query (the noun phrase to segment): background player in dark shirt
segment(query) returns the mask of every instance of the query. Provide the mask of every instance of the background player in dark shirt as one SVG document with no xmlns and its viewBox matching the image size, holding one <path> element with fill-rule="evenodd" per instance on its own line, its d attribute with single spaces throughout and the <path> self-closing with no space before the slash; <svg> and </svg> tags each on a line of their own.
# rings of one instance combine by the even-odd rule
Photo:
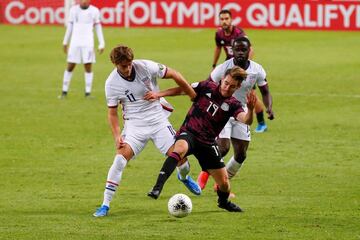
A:
<svg viewBox="0 0 360 240">
<path fill-rule="evenodd" d="M 242 68 L 236 66 L 227 71 L 224 77 L 219 85 L 210 80 L 192 84 L 196 94 L 193 104 L 176 136 L 176 140 L 174 150 L 165 161 L 157 179 L 156 184 L 147 195 L 157 200 L 166 181 L 175 169 L 178 162 L 185 157 L 192 154 L 197 158 L 202 169 L 210 173 L 219 187 L 217 191 L 218 197 L 218 206 L 229 211 L 238 212 L 243 211 L 240 207 L 228 200 L 230 192 L 230 184 L 228 178 L 226 169 L 217 145 L 215 139 L 223 128 L 230 117 L 247 124 L 251 124 L 253 119 L 253 111 L 256 101 L 255 95 L 251 92 L 247 97 L 247 103 L 249 111 L 245 113 L 240 102 L 232 95 L 240 86 L 242 81 L 246 78 L 247 74 Z M 167 92 L 167 96 L 176 94 Z M 177 95 L 181 92 L 177 91 Z"/>
<path fill-rule="evenodd" d="M 221 48 L 223 48 L 226 55 L 226 59 L 224 60 L 227 60 L 233 57 L 232 44 L 233 40 L 239 37 L 247 36 L 246 35 L 244 31 L 244 30 L 236 26 L 232 25 L 232 16 L 230 11 L 226 9 L 220 10 L 219 17 L 221 27 L 219 28 L 218 29 L 215 35 L 215 41 L 216 45 L 214 53 L 213 63 L 212 67 L 215 68 L 221 53 Z"/>
<path fill-rule="evenodd" d="M 233 57 L 233 53 L 232 46 L 234 39 L 241 37 L 247 37 L 245 31 L 239 27 L 232 25 L 232 16 L 230 11 L 226 9 L 222 9 L 219 14 L 219 18 L 221 27 L 217 31 L 215 35 L 215 39 L 216 45 L 214 53 L 213 63 L 212 68 L 215 68 L 221 53 L 221 48 L 223 48 L 226 55 L 225 61 Z M 255 132 L 260 133 L 267 131 L 267 126 L 265 122 L 264 115 L 264 108 L 261 102 L 257 98 L 257 103 L 255 107 L 255 111 L 258 123 L 258 125 L 255 130 Z M 254 49 L 250 48 L 249 58 L 252 59 L 253 55 L 253 50 Z"/>
</svg>

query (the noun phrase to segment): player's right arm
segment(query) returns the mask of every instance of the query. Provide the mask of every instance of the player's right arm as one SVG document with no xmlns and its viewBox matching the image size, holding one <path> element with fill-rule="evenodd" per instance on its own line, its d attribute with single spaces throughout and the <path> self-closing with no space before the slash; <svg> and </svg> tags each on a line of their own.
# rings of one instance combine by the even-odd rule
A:
<svg viewBox="0 0 360 240">
<path fill-rule="evenodd" d="M 72 8 L 70 9 L 69 20 L 66 26 L 66 32 L 63 41 L 63 49 L 65 53 L 66 55 L 68 50 L 68 45 L 70 38 L 72 34 L 73 29 L 74 15 L 74 8 Z"/>
<path fill-rule="evenodd" d="M 67 27 L 65 35 L 63 41 L 63 49 L 65 54 L 67 54 L 68 47 L 68 43 L 72 33 L 73 27 L 73 23 L 71 22 L 70 21 L 67 25 Z"/>
<path fill-rule="evenodd" d="M 215 44 L 216 44 L 214 52 L 213 62 L 212 66 L 213 70 L 215 68 L 221 53 L 221 40 L 219 36 L 218 37 L 218 32 L 216 32 L 215 37 Z"/>
<path fill-rule="evenodd" d="M 117 150 L 124 146 L 124 142 L 121 136 L 121 133 L 119 124 L 118 111 L 118 107 L 108 107 L 108 120 L 114 139 Z"/>
<path fill-rule="evenodd" d="M 212 66 L 213 70 L 215 68 L 221 53 L 221 48 L 220 46 L 216 46 L 214 52 L 213 62 Z"/>
<path fill-rule="evenodd" d="M 252 91 L 247 94 L 247 103 L 248 111 L 246 112 L 241 112 L 237 114 L 236 119 L 236 120 L 248 125 L 251 125 L 253 121 L 253 111 L 255 107 L 256 101 L 257 100 L 256 97 L 255 93 Z"/>
<path fill-rule="evenodd" d="M 108 121 L 114 138 L 115 144 L 117 149 L 120 149 L 124 144 L 121 134 L 120 126 L 119 124 L 118 109 L 118 105 L 120 100 L 118 95 L 116 91 L 112 86 L 110 82 L 111 82 L 112 78 L 110 77 L 113 75 L 110 75 L 106 82 L 105 87 L 105 92 L 106 100 L 108 108 Z"/>
</svg>

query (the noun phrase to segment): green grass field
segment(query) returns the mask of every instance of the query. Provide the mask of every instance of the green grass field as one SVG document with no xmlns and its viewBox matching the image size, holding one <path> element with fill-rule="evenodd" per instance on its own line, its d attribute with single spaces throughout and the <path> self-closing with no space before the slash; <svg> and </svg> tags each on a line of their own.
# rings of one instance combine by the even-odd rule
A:
<svg viewBox="0 0 360 240">
<path fill-rule="evenodd" d="M 113 68 L 108 58 L 111 48 L 121 42 L 134 48 L 135 57 L 155 60 L 178 70 L 191 82 L 206 79 L 211 68 L 214 43 L 214 29 L 134 29 L 104 28 L 107 47 L 105 54 L 98 56 L 95 67 L 94 100 L 84 99 L 84 79 L 82 66 L 76 67 L 67 101 L 56 99 L 61 91 L 62 77 L 66 62 L 62 51 L 63 27 L 49 27 L 8 26 L 0 25 L 0 56 L 0 239 L 307 239 L 360 239 L 360 32 L 271 31 L 247 30 L 255 48 L 255 60 L 266 68 L 274 102 L 275 120 L 268 123 L 269 131 L 264 134 L 254 134 L 245 167 L 232 181 L 232 189 L 237 195 L 234 201 L 247 211 L 240 214 L 226 212 L 216 207 L 216 195 L 212 190 L 212 180 L 199 198 L 191 195 L 173 174 L 159 199 L 155 201 L 145 196 L 155 181 L 164 158 L 151 143 L 125 170 L 122 183 L 112 204 L 109 217 L 95 220 L 91 215 L 101 202 L 106 175 L 114 157 L 114 145 L 106 117 L 107 109 L 104 96 L 104 81 Z M 184 219 L 175 219 L 167 214 L 167 199 L 177 192 L 187 193 L 193 200 L 193 213 Z M 181 124 L 190 104 L 186 97 L 175 97 L 168 100 L 177 108 L 170 120 L 176 128 Z M 191 156 L 192 176 L 196 177 L 200 168 L 196 160 Z M 171 80 L 161 80 L 161 88 L 175 86 Z"/>
</svg>

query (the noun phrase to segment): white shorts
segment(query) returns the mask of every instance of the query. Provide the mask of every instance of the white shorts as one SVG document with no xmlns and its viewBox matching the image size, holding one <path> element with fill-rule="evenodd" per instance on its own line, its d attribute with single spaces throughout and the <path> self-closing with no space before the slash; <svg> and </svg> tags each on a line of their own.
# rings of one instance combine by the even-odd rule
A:
<svg viewBox="0 0 360 240">
<path fill-rule="evenodd" d="M 90 47 L 74 47 L 70 45 L 67 56 L 67 62 L 79 64 L 82 63 L 84 64 L 89 63 L 95 63 L 95 55 L 94 48 Z"/>
<path fill-rule="evenodd" d="M 251 139 L 250 126 L 235 120 L 233 117 L 231 117 L 221 132 L 218 137 L 221 138 L 228 138 L 226 139 L 234 138 L 246 141 L 251 141 Z"/>
<path fill-rule="evenodd" d="M 164 121 L 159 124 L 150 126 L 140 126 L 134 121 L 126 120 L 122 133 L 123 138 L 126 143 L 130 145 L 134 153 L 134 157 L 140 153 L 144 148 L 149 140 L 152 140 L 155 145 L 161 153 L 165 155 L 171 146 L 174 144 L 176 131 L 173 128 L 169 121 Z"/>
</svg>

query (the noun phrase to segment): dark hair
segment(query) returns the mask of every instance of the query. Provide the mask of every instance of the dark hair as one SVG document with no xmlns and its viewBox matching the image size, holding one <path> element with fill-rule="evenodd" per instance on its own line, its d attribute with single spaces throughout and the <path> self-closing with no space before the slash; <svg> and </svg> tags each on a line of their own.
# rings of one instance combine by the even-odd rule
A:
<svg viewBox="0 0 360 240">
<path fill-rule="evenodd" d="M 251 47 L 251 43 L 248 37 L 242 36 L 244 37 L 241 37 L 235 38 L 232 44 L 233 45 L 236 43 L 234 42 L 240 43 L 238 42 L 243 42 L 243 41 L 248 43 L 248 46 Z"/>
<path fill-rule="evenodd" d="M 112 63 L 116 65 L 119 64 L 124 61 L 128 61 L 129 62 L 133 60 L 134 59 L 134 55 L 132 49 L 126 46 L 122 45 L 119 45 L 112 49 L 112 50 L 110 54 L 110 58 Z"/>
<path fill-rule="evenodd" d="M 246 79 L 247 75 L 246 71 L 240 67 L 238 66 L 233 66 L 235 67 L 226 70 L 224 77 L 227 77 L 225 76 L 229 75 L 235 80 L 241 82 Z"/>
<path fill-rule="evenodd" d="M 226 9 L 222 9 L 219 13 L 219 17 L 221 14 L 229 14 L 230 17 L 232 17 L 232 15 L 230 11 L 231 10 Z"/>
</svg>

